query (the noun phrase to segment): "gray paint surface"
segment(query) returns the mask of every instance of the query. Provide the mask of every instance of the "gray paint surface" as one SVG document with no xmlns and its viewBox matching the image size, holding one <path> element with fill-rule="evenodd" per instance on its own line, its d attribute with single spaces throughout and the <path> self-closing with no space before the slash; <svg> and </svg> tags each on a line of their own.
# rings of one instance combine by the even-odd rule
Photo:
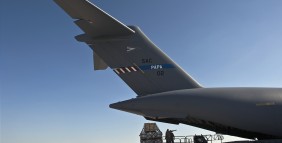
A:
<svg viewBox="0 0 282 143">
<path fill-rule="evenodd" d="M 110 105 L 113 108 L 133 113 L 155 119 L 172 119 L 177 120 L 183 124 L 183 120 L 187 120 L 190 118 L 207 122 L 202 122 L 199 124 L 208 124 L 208 122 L 219 124 L 227 127 L 230 127 L 240 129 L 244 131 L 256 132 L 277 138 L 281 138 L 282 134 L 282 92 L 282 88 L 202 88 L 198 89 L 190 89 L 166 92 L 133 99 L 126 101 L 117 103 Z M 247 138 L 261 138 L 259 136 L 250 137 L 246 135 Z M 216 124 L 212 127 L 216 130 L 217 126 Z"/>
<path fill-rule="evenodd" d="M 103 70 L 109 67 L 138 95 L 136 98 L 116 103 L 109 105 L 113 108 L 143 116 L 147 119 L 157 121 L 175 124 L 183 123 L 221 133 L 247 138 L 270 139 L 275 139 L 282 138 L 282 88 L 203 88 L 190 76 L 184 71 L 172 60 L 155 45 L 149 39 L 137 26 L 126 26 L 109 15 L 96 6 L 85 0 L 53 0 L 60 6 L 75 20 L 75 24 L 81 28 L 85 33 L 75 37 L 78 41 L 87 43 L 93 50 L 95 69 L 99 70 Z"/>
</svg>

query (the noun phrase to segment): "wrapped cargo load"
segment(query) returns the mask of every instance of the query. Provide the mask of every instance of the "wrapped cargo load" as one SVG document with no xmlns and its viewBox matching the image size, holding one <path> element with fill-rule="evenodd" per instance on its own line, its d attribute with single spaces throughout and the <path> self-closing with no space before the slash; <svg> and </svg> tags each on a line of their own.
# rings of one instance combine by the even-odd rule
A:
<svg viewBox="0 0 282 143">
<path fill-rule="evenodd" d="M 163 143 L 162 136 L 162 132 L 161 132 L 156 124 L 157 123 L 145 123 L 143 128 L 140 134 L 140 143 Z"/>
</svg>

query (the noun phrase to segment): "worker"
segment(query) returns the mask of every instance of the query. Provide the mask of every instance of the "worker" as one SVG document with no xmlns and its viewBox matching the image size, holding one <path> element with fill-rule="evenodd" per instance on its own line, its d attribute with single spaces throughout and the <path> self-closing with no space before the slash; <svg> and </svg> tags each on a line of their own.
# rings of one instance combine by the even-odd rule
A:
<svg viewBox="0 0 282 143">
<path fill-rule="evenodd" d="M 170 131 L 170 135 L 171 141 L 170 139 L 171 143 L 175 143 L 174 142 L 175 137 L 172 130 Z"/>
<path fill-rule="evenodd" d="M 166 142 L 167 143 L 171 143 L 171 139 L 172 141 L 171 137 L 171 133 L 169 129 L 167 129 L 166 132 L 165 136 Z"/>
</svg>

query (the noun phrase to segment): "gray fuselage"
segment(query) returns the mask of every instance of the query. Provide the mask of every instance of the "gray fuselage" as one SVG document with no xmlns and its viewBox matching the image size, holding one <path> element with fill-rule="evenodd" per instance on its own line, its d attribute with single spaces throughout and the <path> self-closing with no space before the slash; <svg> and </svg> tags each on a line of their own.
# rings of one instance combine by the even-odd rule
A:
<svg viewBox="0 0 282 143">
<path fill-rule="evenodd" d="M 189 89 L 166 92 L 155 94 L 149 96 L 139 97 L 110 105 L 109 107 L 144 116 L 148 119 L 159 121 L 174 123 L 183 123 L 207 129 L 220 133 L 226 133 L 247 138 L 270 139 L 282 137 L 282 88 L 197 88 L 195 89 Z"/>
</svg>

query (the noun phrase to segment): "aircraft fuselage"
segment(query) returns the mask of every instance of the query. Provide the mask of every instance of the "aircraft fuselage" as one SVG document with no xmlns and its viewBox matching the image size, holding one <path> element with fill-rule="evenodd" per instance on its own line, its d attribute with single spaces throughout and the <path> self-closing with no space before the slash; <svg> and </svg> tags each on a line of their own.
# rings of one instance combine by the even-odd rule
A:
<svg viewBox="0 0 282 143">
<path fill-rule="evenodd" d="M 211 130 L 220 133 L 224 133 L 247 138 L 270 139 L 282 137 L 282 88 L 199 88 L 195 89 L 189 89 L 166 92 L 140 97 L 112 104 L 109 107 L 143 116 L 147 119 L 177 124 L 182 123 Z"/>
</svg>

